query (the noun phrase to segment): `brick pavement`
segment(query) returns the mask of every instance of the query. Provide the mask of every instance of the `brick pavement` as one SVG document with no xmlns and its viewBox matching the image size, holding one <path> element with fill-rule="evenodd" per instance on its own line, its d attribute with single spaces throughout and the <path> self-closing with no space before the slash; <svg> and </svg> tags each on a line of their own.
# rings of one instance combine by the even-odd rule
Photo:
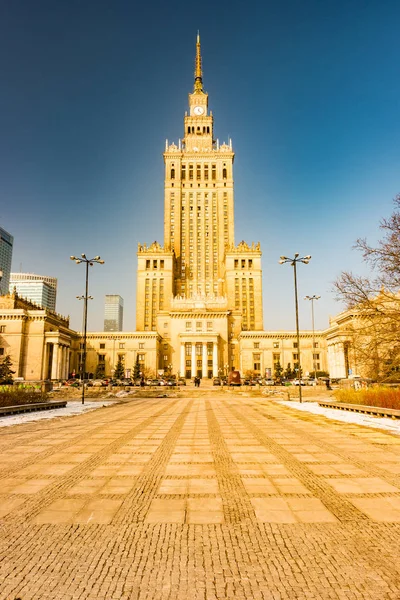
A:
<svg viewBox="0 0 400 600">
<path fill-rule="evenodd" d="M 0 529 L 1 537 L 0 600 L 129 600 L 187 600 L 267 599 L 272 600 L 355 600 L 400 599 L 399 545 L 400 537 L 400 438 L 387 433 L 300 413 L 267 399 L 228 392 L 188 391 L 186 398 L 173 397 L 136 400 L 73 417 L 14 426 L 0 432 Z"/>
</svg>

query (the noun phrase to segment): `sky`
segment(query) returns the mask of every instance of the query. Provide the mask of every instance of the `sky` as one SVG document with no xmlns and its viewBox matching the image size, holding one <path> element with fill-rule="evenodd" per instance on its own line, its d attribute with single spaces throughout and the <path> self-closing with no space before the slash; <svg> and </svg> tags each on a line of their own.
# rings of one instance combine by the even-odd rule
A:
<svg viewBox="0 0 400 600">
<path fill-rule="evenodd" d="M 295 329 L 293 268 L 278 264 L 279 256 L 312 255 L 310 263 L 298 267 L 300 329 L 311 329 L 311 306 L 303 296 L 321 295 L 315 306 L 315 329 L 327 329 L 330 317 L 343 309 L 332 290 L 333 282 L 343 270 L 365 273 L 362 257 L 352 248 L 356 239 L 364 236 L 373 244 L 381 237 L 379 222 L 393 212 L 393 199 L 400 191 L 400 93 L 398 27 L 400 11 L 399 0 L 294 0 L 171 2 L 142 3 L 119 0 L 18 0 L 0 3 L 0 226 L 14 236 L 13 270 L 58 277 L 57 312 L 71 317 L 71 328 L 81 329 L 83 305 L 75 297 L 84 293 L 85 267 L 69 260 L 70 255 L 100 256 L 106 262 L 90 269 L 88 330 L 103 330 L 104 294 L 119 294 L 125 299 L 124 331 L 135 330 L 137 243 L 163 242 L 164 139 L 177 142 L 183 135 L 183 118 L 192 88 L 196 37 L 200 30 L 203 62 L 203 81 L 214 116 L 214 130 L 221 143 L 231 137 L 235 154 L 235 241 L 260 242 L 262 247 L 264 329 Z"/>
</svg>

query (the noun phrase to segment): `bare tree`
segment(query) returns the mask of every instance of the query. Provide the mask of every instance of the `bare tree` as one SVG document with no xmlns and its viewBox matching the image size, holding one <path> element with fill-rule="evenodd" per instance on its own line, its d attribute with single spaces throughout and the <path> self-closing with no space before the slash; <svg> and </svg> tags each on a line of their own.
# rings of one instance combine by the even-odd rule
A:
<svg viewBox="0 0 400 600">
<path fill-rule="evenodd" d="M 379 225 L 384 235 L 375 248 L 364 238 L 359 238 L 353 248 L 361 252 L 365 262 L 371 269 L 371 276 L 361 276 L 348 272 L 343 272 L 334 283 L 337 298 L 343 301 L 346 307 L 353 315 L 346 328 L 346 333 L 351 341 L 355 362 L 362 363 L 365 371 L 374 379 L 387 379 L 400 376 L 400 194 L 394 199 L 395 209 L 389 219 L 383 219 Z"/>
</svg>

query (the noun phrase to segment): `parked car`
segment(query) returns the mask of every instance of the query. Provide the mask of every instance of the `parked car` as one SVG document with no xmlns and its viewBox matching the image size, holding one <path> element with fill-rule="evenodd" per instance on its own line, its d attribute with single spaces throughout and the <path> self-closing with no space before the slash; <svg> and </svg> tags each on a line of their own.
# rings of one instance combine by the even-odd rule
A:
<svg viewBox="0 0 400 600">
<path fill-rule="evenodd" d="M 297 386 L 302 385 L 300 386 L 305 386 L 306 384 L 304 380 L 294 379 L 292 382 L 293 385 Z"/>
<path fill-rule="evenodd" d="M 264 385 L 269 386 L 273 386 L 275 385 L 275 381 L 272 379 L 265 379 L 264 381 Z"/>
<path fill-rule="evenodd" d="M 151 387 L 158 387 L 160 384 L 158 379 L 150 379 L 146 381 L 146 385 L 150 386 Z"/>
<path fill-rule="evenodd" d="M 220 386 L 221 384 L 221 379 L 218 377 L 214 377 L 213 380 L 213 386 Z"/>
<path fill-rule="evenodd" d="M 178 385 L 182 386 L 186 386 L 186 379 L 184 378 L 178 378 Z"/>
<path fill-rule="evenodd" d="M 167 386 L 172 387 L 177 385 L 177 383 L 175 379 L 170 379 L 165 382 L 166 387 Z"/>
<path fill-rule="evenodd" d="M 98 379 L 100 380 L 92 380 L 92 383 L 93 387 L 102 387 L 106 385 L 103 381 L 103 380 Z"/>
</svg>

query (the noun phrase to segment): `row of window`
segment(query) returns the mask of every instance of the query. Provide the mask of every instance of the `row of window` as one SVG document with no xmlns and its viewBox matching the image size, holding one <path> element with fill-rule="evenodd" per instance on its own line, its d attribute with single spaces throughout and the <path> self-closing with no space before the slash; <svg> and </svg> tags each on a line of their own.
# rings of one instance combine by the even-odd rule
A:
<svg viewBox="0 0 400 600">
<path fill-rule="evenodd" d="M 125 349 L 125 342 L 119 342 L 118 347 L 120 349 Z M 139 349 L 144 349 L 145 347 L 145 343 L 143 342 L 139 342 Z M 100 349 L 104 349 L 106 348 L 106 344 L 104 343 L 100 343 L 99 346 Z M 83 347 L 83 343 L 79 346 L 82 348 Z"/>
<path fill-rule="evenodd" d="M 164 269 L 164 259 L 159 259 L 161 260 L 155 259 L 154 259 L 151 261 L 150 259 L 146 259 L 146 270 L 150 270 L 151 269 L 156 270 L 160 269 L 160 270 Z"/>
<path fill-rule="evenodd" d="M 203 180 L 207 181 L 210 179 L 213 181 L 215 181 L 217 177 L 217 165 L 214 163 L 210 164 L 212 165 L 197 163 L 198 164 L 190 163 L 187 165 L 182 163 L 181 170 L 181 180 L 185 181 L 186 179 L 190 181 L 199 180 Z M 170 179 L 174 180 L 176 177 L 176 170 L 173 162 L 170 169 Z M 222 169 L 222 178 L 227 180 L 227 168 L 225 163 Z"/>
</svg>

